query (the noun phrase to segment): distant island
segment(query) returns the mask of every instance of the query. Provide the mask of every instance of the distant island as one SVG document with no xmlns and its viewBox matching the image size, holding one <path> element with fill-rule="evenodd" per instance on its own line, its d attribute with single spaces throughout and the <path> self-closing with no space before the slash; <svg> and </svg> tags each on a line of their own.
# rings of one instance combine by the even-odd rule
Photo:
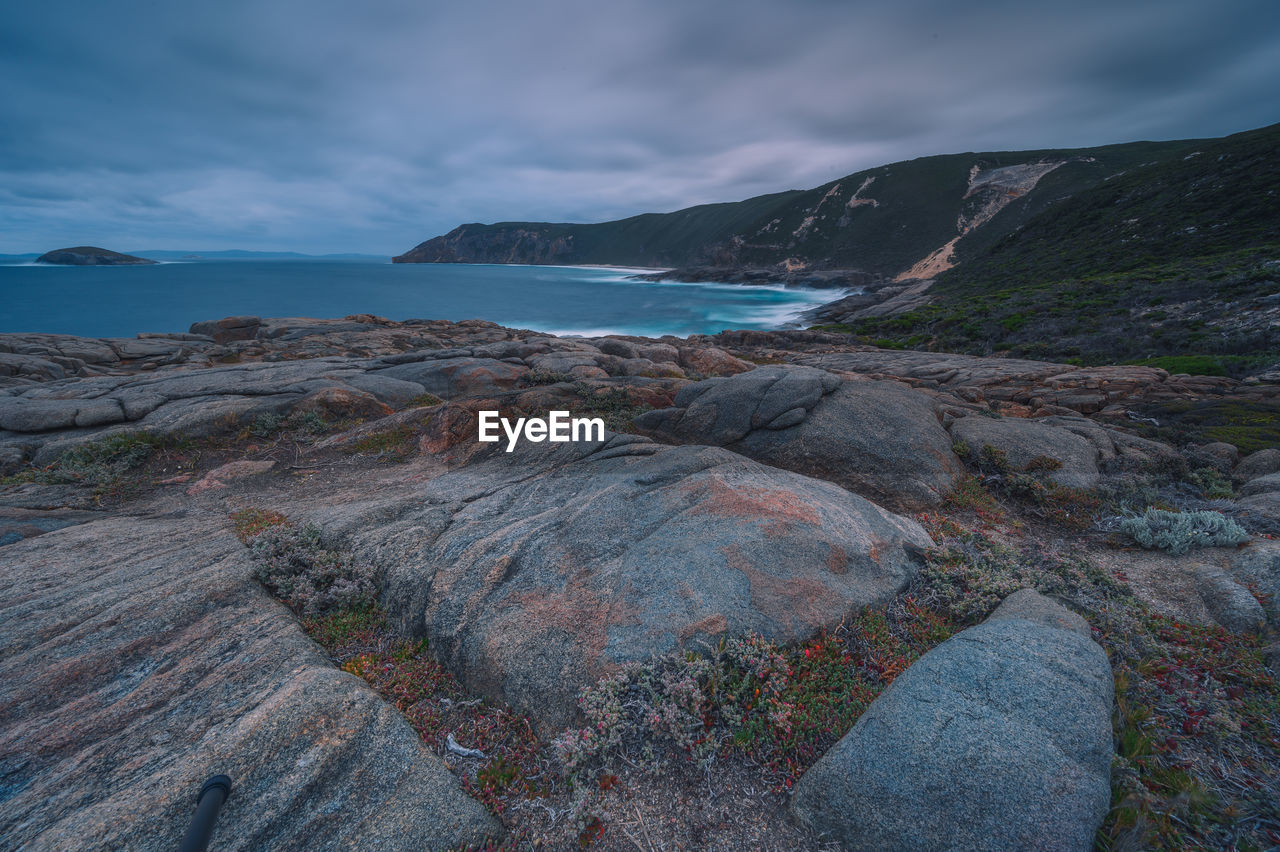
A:
<svg viewBox="0 0 1280 852">
<path fill-rule="evenodd" d="M 35 262 L 46 264 L 84 266 L 119 265 L 145 265 L 157 263 L 153 260 L 92 246 L 81 246 L 54 250 L 41 255 Z"/>
</svg>

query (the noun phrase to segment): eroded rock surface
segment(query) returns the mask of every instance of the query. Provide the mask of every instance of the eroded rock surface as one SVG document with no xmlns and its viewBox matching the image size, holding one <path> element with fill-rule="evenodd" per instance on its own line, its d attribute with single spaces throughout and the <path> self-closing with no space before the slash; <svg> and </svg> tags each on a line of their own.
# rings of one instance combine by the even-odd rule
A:
<svg viewBox="0 0 1280 852">
<path fill-rule="evenodd" d="M 713 346 L 686 346 L 635 338 L 563 339 L 503 328 L 487 322 L 391 321 L 365 314 L 338 320 L 244 316 L 194 324 L 189 334 L 140 335 L 138 339 L 95 339 L 45 334 L 0 334 L 0 466 L 7 472 L 27 460 L 46 465 L 70 448 L 117 431 L 136 430 L 199 437 L 240 428 L 263 416 L 312 411 L 333 419 L 383 417 L 429 395 L 447 399 L 489 397 L 522 388 L 555 383 L 606 382 L 627 386 L 648 382 L 662 385 L 667 400 L 690 375 L 732 375 L 752 366 Z"/>
<path fill-rule="evenodd" d="M 1112 676 L 1105 652 L 1088 638 L 1079 618 L 1028 589 L 1017 593 L 981 625 L 961 632 L 920 658 L 875 700 L 847 735 L 799 780 L 791 807 L 801 820 L 851 850 L 989 850 L 1030 849 L 1089 850 L 1110 803 Z"/>
<path fill-rule="evenodd" d="M 317 517 L 327 529 L 349 538 L 357 556 L 385 570 L 387 610 L 408 632 L 429 637 L 435 653 L 473 690 L 508 702 L 553 729 L 573 721 L 578 690 L 614 670 L 619 663 L 750 631 L 787 643 L 807 637 L 863 606 L 883 604 L 904 587 L 917 570 L 916 552 L 932 543 L 922 528 L 832 484 L 761 465 L 725 450 L 705 447 L 663 447 L 636 436 L 607 436 L 606 441 L 500 451 L 426 483 L 413 499 L 333 509 Z"/>
<path fill-rule="evenodd" d="M 403 718 L 358 679 L 333 667 L 282 606 L 269 599 L 252 578 L 247 552 L 219 518 L 122 517 L 96 521 L 0 549 L 0 846 L 12 849 L 176 849 L 193 811 L 193 798 L 206 777 L 220 772 L 232 776 L 234 789 L 215 829 L 214 849 L 445 848 L 472 843 L 500 833 L 496 823 L 425 746 Z"/>
</svg>

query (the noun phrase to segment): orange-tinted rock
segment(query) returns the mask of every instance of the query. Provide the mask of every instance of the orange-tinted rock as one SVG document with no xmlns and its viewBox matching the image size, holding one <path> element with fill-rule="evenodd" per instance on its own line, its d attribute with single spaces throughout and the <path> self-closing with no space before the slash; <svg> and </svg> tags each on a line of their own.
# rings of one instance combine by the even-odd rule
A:
<svg viewBox="0 0 1280 852">
<path fill-rule="evenodd" d="M 327 420 L 338 420 L 352 418 L 368 418 L 381 417 L 392 413 L 392 409 L 380 401 L 370 393 L 338 387 L 330 387 L 316 391 L 303 398 L 293 409 L 294 413 L 314 412 Z"/>
</svg>

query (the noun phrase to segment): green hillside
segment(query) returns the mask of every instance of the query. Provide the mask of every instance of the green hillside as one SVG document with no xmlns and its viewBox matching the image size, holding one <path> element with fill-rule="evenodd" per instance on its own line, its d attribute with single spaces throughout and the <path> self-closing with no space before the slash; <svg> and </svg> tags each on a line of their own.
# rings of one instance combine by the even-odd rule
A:
<svg viewBox="0 0 1280 852">
<path fill-rule="evenodd" d="M 1241 374 L 1280 360 L 1280 197 L 1280 124 L 1194 145 L 1183 154 L 1138 166 L 1067 197 L 1043 205 L 1018 228 L 992 229 L 961 241 L 961 264 L 938 278 L 928 305 L 897 316 L 859 321 L 843 328 L 885 345 L 987 354 L 1001 351 L 1020 356 L 1096 363 L 1176 357 L 1184 360 L 1161 365 L 1197 371 Z"/>
<path fill-rule="evenodd" d="M 491 225 L 469 224 L 429 240 L 396 258 L 396 262 L 593 263 L 645 266 L 767 266 L 791 259 L 814 269 L 842 268 L 890 277 L 898 275 L 960 235 L 960 223 L 980 221 L 957 246 L 957 257 L 976 253 L 1058 201 L 1102 182 L 1109 176 L 1148 161 L 1177 159 L 1201 142 L 1143 142 L 1095 148 L 953 154 L 921 158 L 865 170 L 809 190 L 775 193 L 738 202 L 703 205 L 665 214 L 647 214 L 600 224 L 505 222 Z M 1002 175 L 994 170 L 1019 171 L 1038 176 L 1038 183 L 1019 174 Z M 1000 210 L 992 217 L 983 219 L 983 211 Z"/>
</svg>

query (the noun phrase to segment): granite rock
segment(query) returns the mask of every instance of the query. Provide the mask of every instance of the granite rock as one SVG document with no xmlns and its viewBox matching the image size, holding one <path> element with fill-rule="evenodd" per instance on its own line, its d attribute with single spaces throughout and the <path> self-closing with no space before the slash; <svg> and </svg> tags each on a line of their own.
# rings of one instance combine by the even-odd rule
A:
<svg viewBox="0 0 1280 852">
<path fill-rule="evenodd" d="M 962 631 L 920 658 L 876 699 L 848 734 L 798 781 L 791 807 L 800 820 L 850 850 L 989 850 L 1030 849 L 1089 850 L 1110 805 L 1112 675 L 1105 652 L 1079 631 L 1076 621 L 1056 603 L 1026 600 L 1036 592 L 1023 591 L 1015 595 L 1009 611 L 998 610 L 984 624 Z"/>
<path fill-rule="evenodd" d="M 294 618 L 256 585 L 246 549 L 231 534 L 224 519 L 133 517 L 93 521 L 0 549 L 0 765 L 4 770 L 0 839 L 8 849 L 176 849 L 193 811 L 193 797 L 206 777 L 222 772 L 233 777 L 233 792 L 216 825 L 213 844 L 219 849 L 443 848 L 474 843 L 501 831 L 481 805 L 465 795 L 457 781 L 400 716 L 360 680 L 335 668 L 303 634 Z"/>
</svg>

